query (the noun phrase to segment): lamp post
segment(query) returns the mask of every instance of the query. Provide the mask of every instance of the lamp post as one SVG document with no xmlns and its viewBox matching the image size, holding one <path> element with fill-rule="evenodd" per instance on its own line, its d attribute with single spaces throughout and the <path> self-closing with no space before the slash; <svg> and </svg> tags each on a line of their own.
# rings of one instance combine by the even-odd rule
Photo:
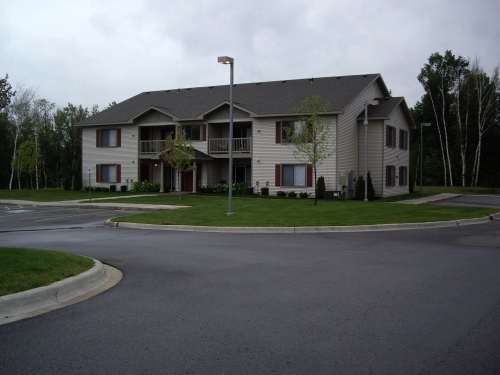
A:
<svg viewBox="0 0 500 375">
<path fill-rule="evenodd" d="M 232 202 L 233 168 L 233 86 L 234 64 L 234 59 L 228 56 L 222 56 L 218 58 L 218 63 L 230 65 L 230 113 L 229 136 L 229 175 L 228 184 L 229 194 L 228 211 L 226 216 L 234 216 L 232 209 Z"/>
<path fill-rule="evenodd" d="M 365 145 L 364 162 L 364 166 L 365 192 L 365 196 L 364 201 L 368 203 L 368 199 L 367 188 L 368 188 L 367 173 L 368 168 L 367 164 L 368 142 L 367 130 L 368 126 L 368 116 L 367 112 L 370 105 L 374 106 L 379 104 L 378 100 L 375 99 L 371 101 L 365 101 L 364 107 L 365 107 L 364 113 L 365 115 L 364 119 L 365 137 Z"/>
<path fill-rule="evenodd" d="M 431 126 L 431 123 L 421 123 L 421 141 L 420 163 L 420 194 L 422 194 L 422 184 L 423 166 L 423 128 L 424 126 L 427 127 Z"/>
</svg>

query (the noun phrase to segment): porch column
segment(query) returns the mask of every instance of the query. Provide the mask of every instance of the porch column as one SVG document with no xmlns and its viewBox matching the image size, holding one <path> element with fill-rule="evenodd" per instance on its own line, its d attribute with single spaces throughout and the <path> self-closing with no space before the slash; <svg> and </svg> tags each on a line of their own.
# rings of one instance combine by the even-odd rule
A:
<svg viewBox="0 0 500 375">
<path fill-rule="evenodd" d="M 197 176 L 196 169 L 195 169 L 192 171 L 193 175 L 193 193 L 197 191 Z M 195 160 L 193 163 L 193 164 L 196 168 L 197 166 L 197 164 Z"/>
<path fill-rule="evenodd" d="M 164 191 L 164 163 L 163 159 L 160 159 L 160 192 L 163 193 Z"/>
</svg>

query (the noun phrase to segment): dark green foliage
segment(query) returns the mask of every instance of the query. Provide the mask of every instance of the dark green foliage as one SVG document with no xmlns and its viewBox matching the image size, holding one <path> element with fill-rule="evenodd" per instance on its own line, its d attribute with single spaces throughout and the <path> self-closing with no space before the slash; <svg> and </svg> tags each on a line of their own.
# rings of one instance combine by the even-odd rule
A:
<svg viewBox="0 0 500 375">
<path fill-rule="evenodd" d="M 136 192 L 146 193 L 153 192 L 159 192 L 160 190 L 160 184 L 152 184 L 151 182 L 145 181 L 139 182 L 141 181 L 135 181 L 132 186 L 131 192 Z"/>
<path fill-rule="evenodd" d="M 317 198 L 320 199 L 324 199 L 324 193 L 326 189 L 325 184 L 325 180 L 323 176 L 321 176 L 318 178 L 317 185 Z"/>
<path fill-rule="evenodd" d="M 300 192 L 299 197 L 305 199 L 307 199 L 309 197 L 310 193 L 304 192 Z"/>
<path fill-rule="evenodd" d="M 226 183 L 222 182 L 217 184 L 212 188 L 208 187 L 203 187 L 201 190 L 202 193 L 210 193 L 221 194 L 225 195 L 229 193 L 229 185 Z M 245 182 L 236 183 L 234 182 L 232 186 L 232 194 L 235 195 L 246 195 L 247 191 L 247 187 Z"/>
<path fill-rule="evenodd" d="M 375 192 L 372 181 L 370 172 L 368 170 L 367 178 L 368 184 L 367 182 L 368 195 L 367 193 L 368 200 L 372 200 L 375 199 Z M 364 190 L 363 188 L 363 192 L 364 194 Z"/>
<path fill-rule="evenodd" d="M 297 193 L 295 191 L 292 191 L 288 192 L 287 196 L 290 198 L 295 198 L 297 197 Z"/>
<path fill-rule="evenodd" d="M 356 183 L 355 194 L 354 200 L 364 200 L 364 177 L 362 176 L 358 176 Z"/>
</svg>

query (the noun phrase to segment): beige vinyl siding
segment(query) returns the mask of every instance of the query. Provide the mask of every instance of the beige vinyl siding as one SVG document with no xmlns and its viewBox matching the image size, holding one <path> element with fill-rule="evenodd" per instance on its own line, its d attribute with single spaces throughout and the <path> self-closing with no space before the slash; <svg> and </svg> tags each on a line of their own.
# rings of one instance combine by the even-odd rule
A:
<svg viewBox="0 0 500 375">
<path fill-rule="evenodd" d="M 364 159 L 360 160 L 360 147 L 364 148 L 364 134 L 359 134 L 360 130 L 364 130 L 359 127 L 357 118 L 364 109 L 364 104 L 366 100 L 371 100 L 382 97 L 384 94 L 377 81 L 368 86 L 346 107 L 344 112 L 339 116 L 338 125 L 337 151 L 336 153 L 338 164 L 337 162 L 338 175 L 343 175 L 347 171 L 354 170 L 357 177 L 363 174 L 359 168 L 364 166 Z"/>
<path fill-rule="evenodd" d="M 208 121 L 229 121 L 230 113 L 230 109 L 229 105 L 225 106 L 224 106 L 217 110 L 211 113 L 207 116 L 204 118 Z M 248 120 L 250 116 L 248 115 L 250 114 L 237 108 L 233 108 L 233 120 L 238 119 L 244 119 Z"/>
<path fill-rule="evenodd" d="M 407 194 L 409 190 L 409 148 L 406 150 L 400 150 L 400 144 L 399 133 L 400 129 L 408 131 L 408 145 L 409 145 L 410 129 L 401 108 L 399 106 L 390 114 L 390 120 L 385 122 L 388 125 L 393 126 L 396 130 L 396 143 L 395 147 L 385 147 L 385 137 L 383 142 L 384 148 L 384 160 L 383 164 L 384 166 L 383 171 L 384 197 L 403 194 Z M 385 187 L 385 166 L 387 165 L 394 166 L 396 175 L 394 187 Z M 399 167 L 407 167 L 408 175 L 407 186 L 399 186 Z M 385 136 L 385 128 L 384 130 L 384 138 Z"/>
<path fill-rule="evenodd" d="M 368 171 L 371 177 L 376 196 L 383 196 L 385 180 L 384 179 L 384 172 L 382 167 L 383 163 L 383 155 L 385 143 L 384 122 L 383 120 L 373 120 L 369 121 L 368 130 L 368 140 L 367 147 L 368 151 L 367 160 Z M 365 126 L 362 120 L 360 121 L 358 126 L 359 142 L 359 165 L 357 169 L 358 175 L 364 177 L 365 173 L 364 165 L 365 145 Z"/>
<path fill-rule="evenodd" d="M 260 118 L 253 121 L 253 147 L 252 170 L 252 185 L 255 191 L 260 192 L 261 187 L 266 187 L 266 182 L 269 181 L 269 186 L 270 195 L 275 195 L 277 191 L 282 190 L 301 192 L 308 192 L 314 195 L 315 183 L 313 179 L 313 187 L 296 188 L 275 186 L 275 164 L 305 164 L 305 162 L 297 160 L 294 156 L 293 149 L 290 145 L 282 144 L 276 144 L 276 121 L 298 120 L 295 118 Z M 330 189 L 335 178 L 335 155 L 334 153 L 318 167 L 317 176 L 324 176 L 326 181 L 328 181 L 327 189 Z M 336 117 L 331 116 L 331 125 L 335 134 Z M 332 141 L 332 150 L 335 144 Z M 257 181 L 260 181 L 257 187 Z"/>
<path fill-rule="evenodd" d="M 88 168 L 91 167 L 91 182 L 92 186 L 109 186 L 111 183 L 96 183 L 96 164 L 121 164 L 121 182 L 117 185 L 126 185 L 126 179 L 138 181 L 138 170 L 139 166 L 138 153 L 138 130 L 136 125 L 124 125 L 122 126 L 94 127 L 82 127 L 82 181 L 84 187 L 88 186 Z M 116 129 L 121 128 L 121 147 L 104 147 L 100 148 L 96 147 L 96 129 Z"/>
</svg>

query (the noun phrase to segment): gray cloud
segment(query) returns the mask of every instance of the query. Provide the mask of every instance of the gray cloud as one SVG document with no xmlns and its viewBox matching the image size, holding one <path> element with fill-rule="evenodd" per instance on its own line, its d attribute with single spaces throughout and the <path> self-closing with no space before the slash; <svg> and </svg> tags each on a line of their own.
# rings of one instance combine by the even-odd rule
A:
<svg viewBox="0 0 500 375">
<path fill-rule="evenodd" d="M 120 101 L 143 91 L 224 84 L 228 84 L 228 69 L 216 63 L 217 56 L 228 55 L 235 58 L 235 82 L 246 82 L 369 73 L 381 73 L 394 95 L 406 97 L 411 107 L 424 93 L 416 77 L 431 53 L 451 49 L 455 54 L 474 59 L 477 55 L 488 73 L 500 62 L 497 45 L 500 35 L 500 27 L 496 19 L 500 11 L 500 2 L 489 0 L 472 1 L 460 0 L 426 0 L 415 2 L 390 0 L 349 2 L 343 1 L 256 0 L 249 2 L 237 2 L 228 0 L 144 1 L 121 0 L 97 1 L 67 1 L 3 0 L 0 5 L 3 20 L 0 26 L 0 33 L 4 36 L 0 48 L 0 74 L 8 73 L 12 84 L 20 83 L 38 88 L 39 95 L 62 106 L 69 102 L 89 107 L 95 103 L 102 107 L 114 100 Z"/>
</svg>

